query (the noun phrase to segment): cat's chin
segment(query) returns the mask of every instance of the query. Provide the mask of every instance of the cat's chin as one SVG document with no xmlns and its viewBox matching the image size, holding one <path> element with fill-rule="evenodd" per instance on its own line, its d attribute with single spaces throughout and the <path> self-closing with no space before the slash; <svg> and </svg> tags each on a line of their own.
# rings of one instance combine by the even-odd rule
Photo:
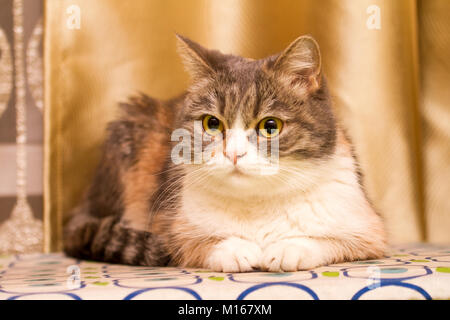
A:
<svg viewBox="0 0 450 320">
<path fill-rule="evenodd" d="M 232 167 L 225 168 L 221 170 L 217 170 L 216 174 L 214 174 L 217 178 L 225 182 L 228 181 L 232 183 L 237 183 L 241 184 L 246 182 L 251 184 L 252 183 L 257 183 L 259 182 L 271 174 L 262 169 L 251 167 L 251 168 L 239 166 L 234 166 Z"/>
<path fill-rule="evenodd" d="M 274 179 L 274 183 L 272 185 L 270 180 L 267 180 L 267 175 L 263 175 L 258 171 L 254 170 L 247 171 L 237 168 L 233 168 L 228 170 L 218 170 L 210 175 L 210 179 L 207 181 L 202 183 L 201 187 L 211 192 L 222 196 L 234 198 L 241 198 L 248 199 L 248 197 L 262 197 L 273 196 L 276 194 L 286 192 L 289 186 L 280 185 L 276 183 L 277 179 Z"/>
<path fill-rule="evenodd" d="M 237 166 L 233 168 L 232 168 L 228 174 L 229 177 L 232 178 L 238 178 L 247 179 L 256 178 L 257 176 L 255 173 L 245 169 L 246 168 L 237 167 Z"/>
</svg>

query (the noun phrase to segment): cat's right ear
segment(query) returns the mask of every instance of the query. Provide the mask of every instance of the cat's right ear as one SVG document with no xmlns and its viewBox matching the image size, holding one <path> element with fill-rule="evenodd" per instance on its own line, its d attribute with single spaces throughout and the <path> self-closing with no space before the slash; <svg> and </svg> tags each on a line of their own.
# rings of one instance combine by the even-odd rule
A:
<svg viewBox="0 0 450 320">
<path fill-rule="evenodd" d="M 209 50 L 203 47 L 197 43 L 183 36 L 176 34 L 178 51 L 183 61 L 185 67 L 187 71 L 191 76 L 194 79 L 209 77 L 215 73 L 215 72 L 209 59 Z"/>
<path fill-rule="evenodd" d="M 316 90 L 320 87 L 321 75 L 321 56 L 319 47 L 316 41 L 311 36 L 301 36 L 292 42 L 282 53 L 277 56 L 275 61 L 272 61 L 272 70 L 274 70 L 277 79 L 292 87 L 298 92 L 307 91 L 311 92 Z"/>
</svg>

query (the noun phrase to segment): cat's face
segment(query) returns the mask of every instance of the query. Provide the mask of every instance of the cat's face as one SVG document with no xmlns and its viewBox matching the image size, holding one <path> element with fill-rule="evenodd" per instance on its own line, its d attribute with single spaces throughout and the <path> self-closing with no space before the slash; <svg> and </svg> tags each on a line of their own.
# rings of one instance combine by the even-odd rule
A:
<svg viewBox="0 0 450 320">
<path fill-rule="evenodd" d="M 199 45 L 183 37 L 179 37 L 179 47 L 188 70 L 192 74 L 193 82 L 185 101 L 179 124 L 191 134 L 193 163 L 185 165 L 189 179 L 219 192 L 229 193 L 230 191 L 260 194 L 272 193 L 277 190 L 281 192 L 296 185 L 309 184 L 318 172 L 319 166 L 333 153 L 336 141 L 336 127 L 328 92 L 320 68 L 320 53 L 316 43 L 311 37 L 301 37 L 296 40 L 281 54 L 261 60 L 253 60 L 204 49 Z"/>
</svg>

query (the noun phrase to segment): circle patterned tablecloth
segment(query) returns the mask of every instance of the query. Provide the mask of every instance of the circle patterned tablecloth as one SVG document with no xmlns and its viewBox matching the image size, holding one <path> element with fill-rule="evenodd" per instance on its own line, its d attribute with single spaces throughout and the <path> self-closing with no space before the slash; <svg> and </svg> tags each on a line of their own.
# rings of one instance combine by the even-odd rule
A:
<svg viewBox="0 0 450 320">
<path fill-rule="evenodd" d="M 450 246 L 410 245 L 401 247 L 394 247 L 390 255 L 378 260 L 358 261 L 327 266 L 308 271 L 285 273 L 275 273 L 259 272 L 230 274 L 213 272 L 208 270 L 161 267 L 137 267 L 76 260 L 60 254 L 44 254 L 9 256 L 0 256 L 0 299 L 263 299 L 267 300 L 280 299 L 450 299 Z"/>
</svg>

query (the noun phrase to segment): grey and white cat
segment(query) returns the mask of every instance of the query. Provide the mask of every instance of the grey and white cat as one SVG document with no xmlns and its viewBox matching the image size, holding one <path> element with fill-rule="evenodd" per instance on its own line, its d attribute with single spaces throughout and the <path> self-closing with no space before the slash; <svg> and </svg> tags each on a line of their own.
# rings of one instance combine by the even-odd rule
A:
<svg viewBox="0 0 450 320">
<path fill-rule="evenodd" d="M 144 95 L 134 98 L 122 105 L 123 117 L 109 125 L 103 156 L 93 182 L 80 205 L 74 210 L 65 228 L 65 251 L 72 256 L 121 263 L 144 265 L 171 265 L 208 268 L 225 272 L 243 272 L 255 270 L 282 271 L 302 270 L 338 262 L 382 257 L 386 244 L 383 222 L 366 197 L 351 144 L 336 121 L 326 81 L 321 70 L 321 55 L 316 41 L 307 36 L 299 37 L 281 53 L 261 60 L 254 60 L 206 49 L 186 38 L 178 36 L 179 51 L 193 82 L 186 93 L 170 101 L 159 101 Z M 174 162 L 172 149 L 178 142 L 171 142 L 172 131 L 183 128 L 194 142 L 195 123 L 200 123 L 203 152 L 208 148 L 209 156 L 200 161 Z M 260 144 L 278 148 L 276 165 L 268 153 L 261 157 Z M 195 158 L 197 150 L 193 147 L 189 159 Z"/>
</svg>

